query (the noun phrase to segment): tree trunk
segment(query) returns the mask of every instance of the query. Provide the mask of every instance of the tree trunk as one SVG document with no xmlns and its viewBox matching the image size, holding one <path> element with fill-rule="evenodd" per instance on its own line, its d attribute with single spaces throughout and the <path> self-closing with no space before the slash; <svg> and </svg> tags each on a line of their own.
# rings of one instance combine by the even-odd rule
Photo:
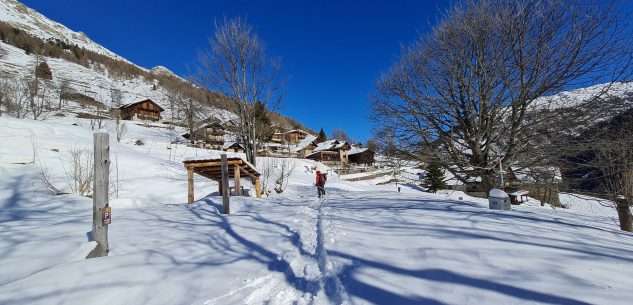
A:
<svg viewBox="0 0 633 305">
<path fill-rule="evenodd" d="M 495 178 L 493 174 L 487 173 L 485 173 L 481 175 L 481 183 L 483 190 L 487 195 L 491 189 L 495 188 Z"/>
<path fill-rule="evenodd" d="M 633 225 L 632 216 L 630 208 L 631 205 L 624 199 L 616 200 L 616 208 L 618 215 L 621 230 L 631 232 L 633 232 Z"/>
</svg>

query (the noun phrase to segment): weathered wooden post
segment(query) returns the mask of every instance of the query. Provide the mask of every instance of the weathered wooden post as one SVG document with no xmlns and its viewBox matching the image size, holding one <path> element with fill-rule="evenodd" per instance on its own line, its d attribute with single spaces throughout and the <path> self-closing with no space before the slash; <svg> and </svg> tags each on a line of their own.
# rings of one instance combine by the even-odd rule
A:
<svg viewBox="0 0 633 305">
<path fill-rule="evenodd" d="M 108 198 L 109 174 L 110 159 L 109 158 L 109 134 L 104 132 L 94 133 L 94 165 L 93 188 L 93 219 L 92 234 L 93 240 L 97 242 L 97 246 L 88 254 L 87 258 L 107 256 L 109 252 L 108 235 L 108 225 L 111 220 L 111 213 Z"/>
<path fill-rule="evenodd" d="M 191 204 L 195 201 L 194 188 L 194 173 L 193 168 L 189 167 L 188 169 L 187 167 L 188 175 L 188 203 Z"/>
<path fill-rule="evenodd" d="M 261 195 L 262 193 L 260 180 L 258 177 L 255 181 L 256 195 L 257 198 L 261 198 Z"/>
<path fill-rule="evenodd" d="M 221 167 L 222 185 L 223 207 L 223 214 L 230 214 L 229 199 L 230 192 L 229 187 L 229 174 L 228 169 L 227 158 L 226 154 L 222 154 L 221 157 Z"/>
<path fill-rule="evenodd" d="M 234 164 L 234 181 L 236 192 L 236 196 L 241 196 L 241 183 L 240 178 L 241 180 L 240 173 L 240 168 L 239 164 Z"/>
</svg>

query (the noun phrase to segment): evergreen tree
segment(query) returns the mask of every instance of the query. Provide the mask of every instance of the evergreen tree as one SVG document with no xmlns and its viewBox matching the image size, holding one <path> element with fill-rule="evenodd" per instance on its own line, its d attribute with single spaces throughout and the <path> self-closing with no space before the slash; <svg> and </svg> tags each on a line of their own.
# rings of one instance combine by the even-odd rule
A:
<svg viewBox="0 0 633 305">
<path fill-rule="evenodd" d="M 434 162 L 429 163 L 426 170 L 427 172 L 422 184 L 423 187 L 427 188 L 428 191 L 434 193 L 441 189 L 446 189 L 447 185 L 445 181 L 444 171 L 439 163 L 434 161 Z"/>
<path fill-rule="evenodd" d="M 321 128 L 316 140 L 314 141 L 317 143 L 321 143 L 327 141 L 327 137 L 323 129 L 324 128 Z"/>
<path fill-rule="evenodd" d="M 268 142 L 271 140 L 274 132 L 272 126 L 272 125 L 268 111 L 263 103 L 258 101 L 254 104 L 254 109 L 256 128 L 257 129 L 256 134 L 257 138 L 263 143 Z"/>
<path fill-rule="evenodd" d="M 46 61 L 42 61 L 36 68 L 35 73 L 37 77 L 42 79 L 51 80 L 52 78 L 52 72 Z"/>
</svg>

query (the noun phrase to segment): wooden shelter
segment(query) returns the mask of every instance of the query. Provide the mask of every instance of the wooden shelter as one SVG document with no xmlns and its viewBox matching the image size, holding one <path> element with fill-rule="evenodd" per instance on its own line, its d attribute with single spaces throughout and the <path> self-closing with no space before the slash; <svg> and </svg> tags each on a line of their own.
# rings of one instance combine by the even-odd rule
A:
<svg viewBox="0 0 633 305">
<path fill-rule="evenodd" d="M 150 99 L 146 99 L 141 101 L 124 105 L 119 108 L 121 115 L 122 120 L 146 120 L 159 121 L 161 118 L 160 113 L 164 111 L 164 109 Z"/>
<path fill-rule="evenodd" d="M 195 173 L 219 183 L 219 190 L 220 194 L 230 194 L 230 188 L 227 180 L 223 182 L 222 163 L 221 158 L 194 158 L 183 161 L 184 165 L 188 172 L 188 203 L 192 203 L 195 201 L 194 194 L 194 190 L 193 177 Z M 228 172 L 224 173 L 228 180 L 233 179 L 236 197 L 240 195 L 241 191 L 240 181 L 243 175 L 251 179 L 251 181 L 255 188 L 257 198 L 261 198 L 260 174 L 256 168 L 248 162 L 239 157 L 228 157 L 226 163 Z M 223 185 L 229 188 L 225 189 Z"/>
</svg>

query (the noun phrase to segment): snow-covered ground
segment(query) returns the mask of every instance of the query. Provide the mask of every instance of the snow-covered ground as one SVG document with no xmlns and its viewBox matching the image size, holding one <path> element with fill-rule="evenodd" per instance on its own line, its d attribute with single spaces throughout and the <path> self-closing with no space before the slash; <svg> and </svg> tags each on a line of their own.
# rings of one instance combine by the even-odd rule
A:
<svg viewBox="0 0 633 305">
<path fill-rule="evenodd" d="M 217 213 L 222 199 L 216 196 L 217 184 L 196 175 L 196 203 L 187 205 L 186 172 L 181 161 L 208 151 L 168 143 L 173 136 L 167 129 L 130 125 L 130 134 L 119 143 L 111 140 L 111 156 L 116 158 L 122 181 L 118 198 L 112 194 L 113 222 L 109 228 L 111 256 L 87 260 L 83 259 L 94 245 L 85 235 L 91 228 L 92 199 L 75 195 L 52 195 L 41 182 L 40 172 L 44 165 L 57 187 L 66 188 L 64 173 L 68 147 L 91 148 L 92 133 L 87 122 L 66 117 L 43 122 L 1 117 L 0 130 L 0 304 L 394 304 L 630 304 L 633 294 L 628 281 L 633 270 L 633 234 L 620 232 L 610 216 L 600 217 L 589 209 L 570 210 L 527 205 L 515 207 L 512 211 L 490 211 L 485 200 L 469 197 L 458 191 L 432 195 L 404 185 L 399 194 L 392 185 L 381 186 L 345 181 L 335 175 L 328 178 L 326 199 L 317 200 L 313 173 L 303 169 L 315 163 L 299 159 L 286 192 L 263 198 L 231 197 L 231 216 Z M 139 138 L 146 142 L 142 147 L 132 144 Z"/>
</svg>

